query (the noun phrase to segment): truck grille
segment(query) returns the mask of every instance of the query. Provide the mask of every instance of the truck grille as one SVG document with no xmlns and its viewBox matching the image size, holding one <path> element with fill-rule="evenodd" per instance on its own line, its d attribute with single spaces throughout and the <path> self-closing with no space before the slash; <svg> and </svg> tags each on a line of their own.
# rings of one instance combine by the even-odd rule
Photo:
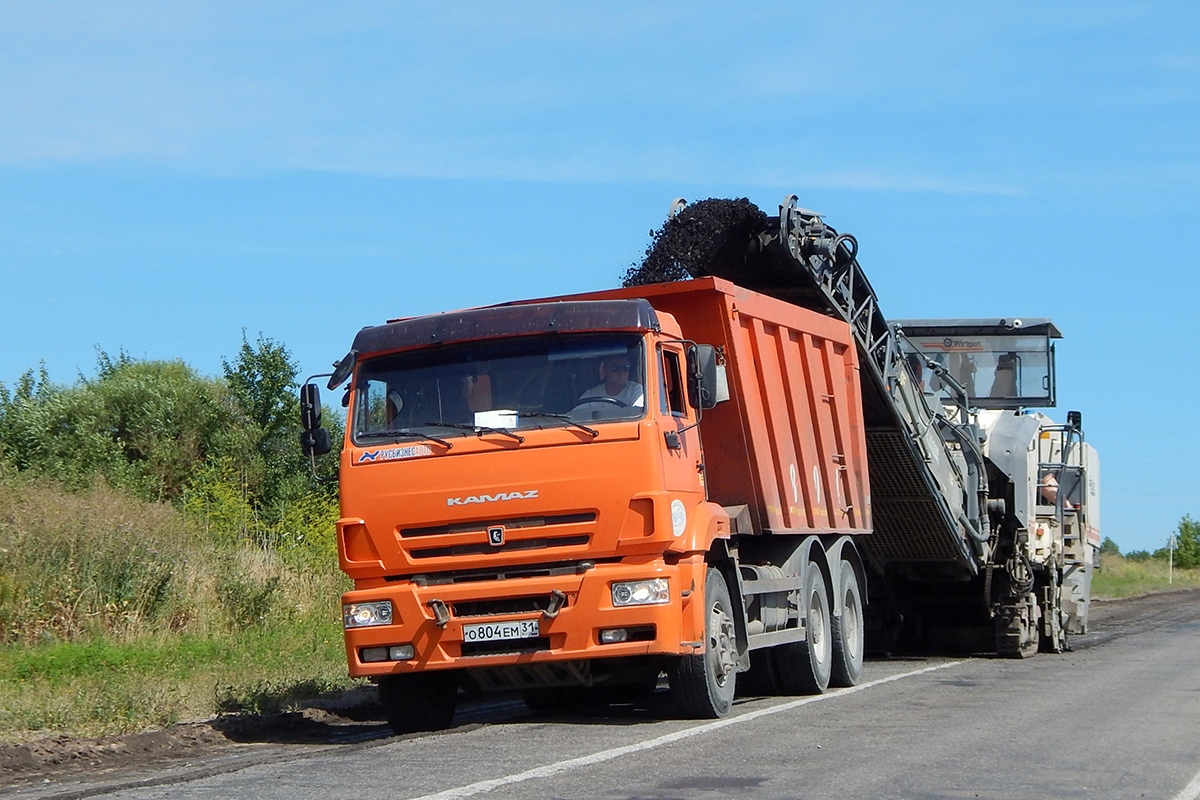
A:
<svg viewBox="0 0 1200 800">
<path fill-rule="evenodd" d="M 606 558 L 538 564 L 515 565 L 490 569 L 452 571 L 433 573 L 423 573 L 412 575 L 389 575 L 384 578 L 388 583 L 408 580 L 419 586 L 442 585 L 540 577 L 548 577 L 584 574 L 598 563 L 615 563 L 620 561 L 619 556 Z"/>
<path fill-rule="evenodd" d="M 585 546 L 591 541 L 591 529 L 597 518 L 595 511 L 541 516 L 478 520 L 437 526 L 403 528 L 398 531 L 399 537 L 405 541 L 405 549 L 413 560 L 479 556 L 526 551 Z M 496 545 L 490 544 L 488 530 L 501 527 L 504 532 L 504 544 Z"/>
<path fill-rule="evenodd" d="M 571 536 L 530 539 L 511 541 L 501 546 L 493 546 L 486 543 L 460 545 L 434 548 L 414 549 L 408 552 L 413 559 L 448 557 L 468 555 L 479 555 L 572 546 L 587 545 L 591 536 L 584 534 Z"/>
<path fill-rule="evenodd" d="M 485 520 L 426 527 L 403 528 L 398 531 L 401 538 L 468 533 L 485 534 L 489 527 L 500 526 L 510 530 L 588 523 L 594 522 L 597 518 L 595 513 L 575 513 L 546 516 Z"/>
<path fill-rule="evenodd" d="M 550 607 L 552 595 L 546 594 L 537 596 L 470 601 L 459 601 L 452 604 L 453 613 L 455 617 L 476 617 L 531 612 L 544 612 Z"/>
</svg>

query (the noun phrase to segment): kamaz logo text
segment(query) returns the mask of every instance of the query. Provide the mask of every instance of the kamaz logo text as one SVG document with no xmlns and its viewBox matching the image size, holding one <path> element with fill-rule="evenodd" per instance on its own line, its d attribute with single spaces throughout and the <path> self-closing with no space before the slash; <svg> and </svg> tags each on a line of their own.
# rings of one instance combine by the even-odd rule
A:
<svg viewBox="0 0 1200 800">
<path fill-rule="evenodd" d="M 447 498 L 447 505 L 451 506 L 525 499 L 533 499 L 538 497 L 538 489 L 521 492 L 504 492 L 471 496 Z"/>
</svg>

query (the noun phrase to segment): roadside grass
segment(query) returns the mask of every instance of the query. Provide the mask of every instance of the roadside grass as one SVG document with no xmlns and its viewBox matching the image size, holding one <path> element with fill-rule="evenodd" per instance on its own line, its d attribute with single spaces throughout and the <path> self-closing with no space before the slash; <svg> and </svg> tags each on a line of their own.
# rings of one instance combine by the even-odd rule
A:
<svg viewBox="0 0 1200 800">
<path fill-rule="evenodd" d="M 1171 590 L 1200 587 L 1200 569 L 1181 570 L 1176 568 L 1169 576 L 1168 562 L 1157 559 L 1139 560 L 1128 559 L 1120 555 L 1106 554 L 1102 556 L 1101 569 L 1092 574 L 1092 597 L 1103 599 L 1115 599 Z"/>
<path fill-rule="evenodd" d="M 103 486 L 73 493 L 56 485 L 0 475 L 0 743 L 16 743 L 53 735 L 98 736 L 136 732 L 223 713 L 270 713 L 287 710 L 301 700 L 355 685 L 347 676 L 340 624 L 340 595 L 350 584 L 338 569 L 331 535 L 298 529 L 291 541 L 311 542 L 302 548 L 264 545 L 262 537 L 212 529 L 173 506 L 142 501 Z M 312 526 L 331 526 L 336 509 L 314 509 Z"/>
<path fill-rule="evenodd" d="M 248 629 L 222 636 L 153 635 L 117 643 L 102 640 L 10 647 L 0 651 L 0 742 L 15 743 L 58 733 L 89 737 L 141 731 L 224 713 L 273 713 L 294 709 L 296 702 L 353 686 L 347 675 L 339 628 L 327 614 L 317 618 L 298 617 L 269 627 Z"/>
</svg>

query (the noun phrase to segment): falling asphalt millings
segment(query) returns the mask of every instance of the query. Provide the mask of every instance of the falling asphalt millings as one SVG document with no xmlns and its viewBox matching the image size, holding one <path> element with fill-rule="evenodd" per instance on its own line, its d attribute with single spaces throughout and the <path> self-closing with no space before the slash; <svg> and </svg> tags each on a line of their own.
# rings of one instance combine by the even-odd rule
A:
<svg viewBox="0 0 1200 800">
<path fill-rule="evenodd" d="M 686 206 L 668 218 L 660 229 L 651 232 L 652 239 L 641 264 L 632 266 L 624 275 L 622 285 L 626 287 L 682 280 L 716 274 L 728 274 L 730 266 L 736 271 L 736 263 L 744 254 L 746 243 L 759 231 L 768 227 L 768 216 L 746 198 L 734 199 L 709 198 Z M 715 268 L 719 263 L 725 264 L 723 269 Z"/>
</svg>

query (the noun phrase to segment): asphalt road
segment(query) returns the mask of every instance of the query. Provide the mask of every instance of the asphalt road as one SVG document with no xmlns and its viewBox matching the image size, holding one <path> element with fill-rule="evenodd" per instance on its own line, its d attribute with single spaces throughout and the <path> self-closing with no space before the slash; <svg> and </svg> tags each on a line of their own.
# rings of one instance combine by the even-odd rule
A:
<svg viewBox="0 0 1200 800">
<path fill-rule="evenodd" d="M 1016 661 L 987 658 L 934 658 L 869 661 L 860 686 L 809 698 L 764 698 L 739 701 L 731 717 L 711 723 L 671 719 L 669 700 L 662 692 L 647 703 L 558 716 L 530 715 L 519 702 L 504 700 L 468 707 L 457 728 L 440 734 L 388 737 L 374 725 L 348 732 L 339 743 L 249 745 L 144 776 L 77 776 L 68 781 L 12 788 L 11 797 L 222 798 L 537 798 L 853 798 L 1156 798 L 1190 800 L 1200 797 L 1200 591 L 1094 607 L 1091 633 L 1076 639 L 1073 653 Z"/>
</svg>

